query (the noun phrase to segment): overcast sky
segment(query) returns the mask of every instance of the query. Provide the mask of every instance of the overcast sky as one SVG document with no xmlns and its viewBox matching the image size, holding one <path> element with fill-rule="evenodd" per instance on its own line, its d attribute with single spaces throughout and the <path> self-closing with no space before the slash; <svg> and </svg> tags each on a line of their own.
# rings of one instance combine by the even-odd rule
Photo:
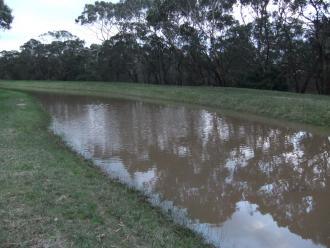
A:
<svg viewBox="0 0 330 248">
<path fill-rule="evenodd" d="M 14 16 L 14 20 L 12 24 L 12 29 L 6 31 L 0 30 L 0 51 L 5 50 L 18 50 L 21 45 L 22 45 L 32 38 L 38 39 L 38 36 L 49 31 L 66 30 L 86 41 L 87 45 L 101 42 L 95 37 L 97 36 L 85 27 L 75 24 L 75 20 L 82 12 L 85 4 L 93 3 L 97 0 L 5 0 L 4 2 L 11 8 Z M 234 10 L 235 16 L 240 20 L 240 15 L 238 9 Z M 112 2 L 117 2 L 120 0 L 109 0 Z"/>
<path fill-rule="evenodd" d="M 11 30 L 5 31 L 0 30 L 0 50 L 17 50 L 19 47 L 32 38 L 38 38 L 39 35 L 49 31 L 60 30 L 67 30 L 76 35 L 82 39 L 86 40 L 88 44 L 98 42 L 94 34 L 87 29 L 75 23 L 75 19 L 80 15 L 86 3 L 93 3 L 97 0 L 5 0 L 5 3 L 12 9 L 14 17 Z"/>
</svg>

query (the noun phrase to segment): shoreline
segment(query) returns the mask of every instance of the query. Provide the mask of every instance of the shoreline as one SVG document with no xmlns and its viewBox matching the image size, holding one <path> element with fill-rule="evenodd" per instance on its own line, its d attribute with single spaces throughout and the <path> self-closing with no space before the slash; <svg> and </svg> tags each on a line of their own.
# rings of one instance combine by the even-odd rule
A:
<svg viewBox="0 0 330 248">
<path fill-rule="evenodd" d="M 108 97 L 114 96 L 136 98 L 146 100 L 168 101 L 192 104 L 208 107 L 215 108 L 226 111 L 234 111 L 243 114 L 247 114 L 284 121 L 328 129 L 330 128 L 330 96 L 311 95 L 309 94 L 304 95 L 293 93 L 284 92 L 233 88 L 196 87 L 188 87 L 149 85 L 130 83 L 81 82 L 38 81 L 0 81 L 0 88 L 24 91 L 73 94 L 93 96 Z"/>
<path fill-rule="evenodd" d="M 1 174 L 0 181 L 0 243 L 6 247 L 47 245 L 51 246 L 72 247 L 209 247 L 201 237 L 188 229 L 176 224 L 158 208 L 153 207 L 140 193 L 110 178 L 94 165 L 69 149 L 59 137 L 51 133 L 48 129 L 50 117 L 42 109 L 40 104 L 32 97 L 24 93 L 0 90 L 0 112 L 2 119 L 0 126 L 0 165 Z"/>
</svg>

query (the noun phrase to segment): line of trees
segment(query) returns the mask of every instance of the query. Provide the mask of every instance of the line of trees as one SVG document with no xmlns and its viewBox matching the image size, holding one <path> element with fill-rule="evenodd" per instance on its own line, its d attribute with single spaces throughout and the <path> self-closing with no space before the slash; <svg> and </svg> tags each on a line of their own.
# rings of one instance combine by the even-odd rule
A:
<svg viewBox="0 0 330 248">
<path fill-rule="evenodd" d="M 52 42 L 43 42 L 33 39 L 24 44 L 19 51 L 4 51 L 0 53 L 0 79 L 23 79 L 122 81 L 163 84 L 229 86 L 291 91 L 303 93 L 313 91 L 322 94 L 330 94 L 330 1 L 326 0 L 170 0 L 122 0 L 118 3 L 98 1 L 93 4 L 87 4 L 76 22 L 94 31 L 102 43 L 86 47 L 84 41 L 66 31 L 49 32 L 41 37 Z"/>
</svg>

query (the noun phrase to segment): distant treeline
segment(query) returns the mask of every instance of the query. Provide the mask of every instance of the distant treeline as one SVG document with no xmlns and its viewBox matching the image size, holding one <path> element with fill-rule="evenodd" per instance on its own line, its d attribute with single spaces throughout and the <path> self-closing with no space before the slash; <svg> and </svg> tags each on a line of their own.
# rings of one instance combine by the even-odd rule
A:
<svg viewBox="0 0 330 248">
<path fill-rule="evenodd" d="M 330 94 L 330 1 L 312 0 L 134 0 L 123 0 L 118 3 L 100 2 L 86 5 L 81 15 L 75 21 L 94 31 L 102 43 L 86 47 L 85 42 L 65 31 L 50 32 L 41 37 L 41 41 L 33 39 L 24 44 L 19 51 L 3 51 L 0 55 L 0 79 L 48 80 L 86 80 L 139 82 L 160 84 L 229 86 L 301 92 L 311 91 L 323 94 Z"/>
</svg>

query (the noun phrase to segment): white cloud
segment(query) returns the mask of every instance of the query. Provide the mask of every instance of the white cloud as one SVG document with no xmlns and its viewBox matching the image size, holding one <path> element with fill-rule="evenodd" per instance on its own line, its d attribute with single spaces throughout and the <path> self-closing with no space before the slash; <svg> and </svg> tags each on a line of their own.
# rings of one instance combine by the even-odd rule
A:
<svg viewBox="0 0 330 248">
<path fill-rule="evenodd" d="M 85 4 L 94 3 L 95 0 L 33 0 L 26 1 L 22 0 L 13 0 L 9 1 L 7 0 L 6 3 L 13 9 L 14 21 L 12 24 L 12 29 L 8 31 L 1 31 L 0 36 L 0 50 L 16 50 L 31 38 L 38 38 L 38 36 L 49 31 L 60 30 L 66 30 L 76 35 L 82 39 L 86 40 L 87 44 L 95 43 L 99 42 L 93 33 L 92 33 L 87 29 L 75 23 L 75 18 L 79 16 L 83 9 Z"/>
</svg>

